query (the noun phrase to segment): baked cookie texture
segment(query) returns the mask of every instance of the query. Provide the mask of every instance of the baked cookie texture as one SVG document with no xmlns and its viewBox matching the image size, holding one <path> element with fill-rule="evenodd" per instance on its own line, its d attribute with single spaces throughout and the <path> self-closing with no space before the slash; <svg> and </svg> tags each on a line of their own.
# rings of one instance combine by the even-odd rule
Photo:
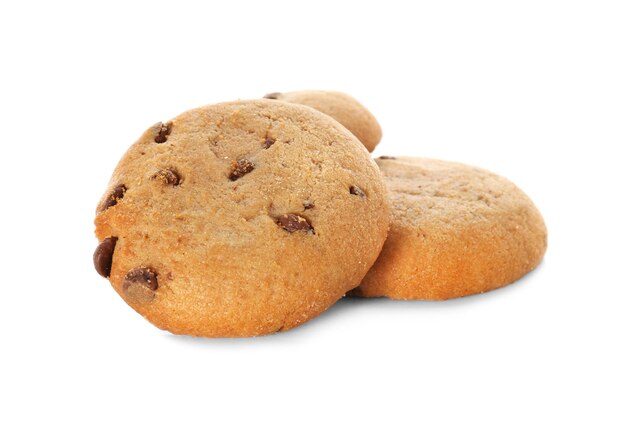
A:
<svg viewBox="0 0 626 424">
<path fill-rule="evenodd" d="M 513 282 L 532 270 L 539 264 L 547 248 L 547 231 L 542 217 L 533 203 L 520 189 L 504 178 L 482 169 L 458 163 L 409 157 L 382 157 L 376 160 L 385 177 L 392 205 L 392 220 L 388 238 L 378 259 L 359 287 L 349 294 L 360 296 L 405 299 L 441 300 L 485 292 Z"/>
<path fill-rule="evenodd" d="M 96 268 L 130 306 L 159 328 L 178 334 L 213 337 L 257 336 L 286 330 L 301 324 L 321 313 L 361 281 L 381 250 L 388 231 L 390 212 L 385 185 L 378 167 L 355 137 L 333 119 L 308 107 L 268 100 L 228 102 L 190 110 L 166 123 L 160 123 L 147 130 L 129 149 L 117 166 L 97 210 L 95 235 L 101 241 L 93 256 Z"/>
<path fill-rule="evenodd" d="M 267 94 L 265 98 L 278 100 L 308 106 L 334 118 L 356 136 L 371 153 L 382 138 L 382 131 L 380 126 L 373 114 L 354 98 L 346 94 L 340 92 L 307 90 L 281 93 L 276 92 Z"/>
</svg>

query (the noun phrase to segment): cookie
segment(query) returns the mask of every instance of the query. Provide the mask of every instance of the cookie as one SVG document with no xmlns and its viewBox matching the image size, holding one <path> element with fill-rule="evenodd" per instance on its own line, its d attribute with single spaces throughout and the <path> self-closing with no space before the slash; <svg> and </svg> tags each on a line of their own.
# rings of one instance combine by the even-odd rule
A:
<svg viewBox="0 0 626 424">
<path fill-rule="evenodd" d="M 543 219 L 533 203 L 520 189 L 506 179 L 485 170 L 457 163 L 408 157 L 382 157 L 376 160 L 385 177 L 392 206 L 392 219 L 389 235 L 380 256 L 359 287 L 350 293 L 357 296 L 439 300 L 485 292 L 512 283 L 539 265 L 547 246 L 547 232 Z"/>
<path fill-rule="evenodd" d="M 390 213 L 385 185 L 378 167 L 355 137 L 334 120 L 308 107 L 266 100 L 223 103 L 194 109 L 148 129 L 122 158 L 96 211 L 96 235 L 100 242 L 94 254 L 95 267 L 127 303 L 156 326 L 177 334 L 213 337 L 257 336 L 290 329 L 318 315 L 360 282 L 377 257 L 387 235 Z"/>
<path fill-rule="evenodd" d="M 272 99 L 309 106 L 335 119 L 355 135 L 371 153 L 380 141 L 382 136 L 382 131 L 380 126 L 375 117 L 360 103 L 355 99 L 348 95 L 340 92 L 324 91 L 296 91 L 284 93 L 269 93 L 264 97 L 268 99 Z"/>
</svg>

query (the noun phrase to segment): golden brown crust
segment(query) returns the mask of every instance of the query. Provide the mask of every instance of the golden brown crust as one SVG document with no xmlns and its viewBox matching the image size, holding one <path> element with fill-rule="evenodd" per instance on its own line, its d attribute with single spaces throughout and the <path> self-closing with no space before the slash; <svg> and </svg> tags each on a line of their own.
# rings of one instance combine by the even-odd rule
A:
<svg viewBox="0 0 626 424">
<path fill-rule="evenodd" d="M 518 279 L 536 267 L 545 253 L 547 245 L 547 231 L 542 217 L 530 199 L 516 186 L 502 177 L 481 169 L 457 163 L 418 158 L 399 157 L 377 160 L 388 186 L 392 208 L 392 220 L 388 238 L 378 259 L 361 284 L 350 294 L 368 297 L 383 296 L 398 299 L 446 299 L 480 293 L 506 285 Z"/>
<path fill-rule="evenodd" d="M 371 153 L 382 138 L 382 131 L 380 126 L 373 114 L 354 98 L 344 93 L 339 92 L 307 90 L 282 93 L 269 93 L 266 98 L 274 99 L 292 103 L 304 105 L 315 109 L 335 119 L 356 136 Z"/>
<path fill-rule="evenodd" d="M 95 221 L 98 240 L 116 236 L 109 279 L 113 287 L 128 304 L 154 324 L 173 333 L 215 337 L 263 335 L 295 327 L 322 312 L 359 283 L 379 253 L 387 233 L 389 214 L 387 195 L 380 171 L 361 144 L 344 128 L 328 117 L 307 107 L 266 100 L 217 104 L 187 111 L 167 124 L 158 124 L 146 131 L 121 159 L 99 206 Z M 356 184 L 366 193 L 365 197 L 352 195 L 349 188 Z M 290 214 L 297 217 L 283 222 L 280 218 Z M 311 225 L 307 230 L 298 216 Z M 125 191 L 114 189 L 121 185 Z"/>
</svg>

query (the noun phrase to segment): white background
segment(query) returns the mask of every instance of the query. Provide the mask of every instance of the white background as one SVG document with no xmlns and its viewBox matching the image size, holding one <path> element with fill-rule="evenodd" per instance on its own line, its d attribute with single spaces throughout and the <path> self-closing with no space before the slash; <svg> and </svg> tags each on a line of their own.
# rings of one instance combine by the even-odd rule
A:
<svg viewBox="0 0 626 424">
<path fill-rule="evenodd" d="M 466 1 L 349 3 L 319 1 L 282 3 L 265 0 L 248 4 L 233 2 L 153 2 L 141 5 L 128 2 L 2 2 L 0 32 L 1 277 L 0 422 L 304 423 L 309 422 L 476 422 L 485 423 L 572 422 L 625 422 L 626 230 L 624 143 L 626 139 L 626 15 L 623 1 Z M 149 125 L 203 104 L 306 88 L 343 90 L 361 100 L 379 118 L 385 136 L 375 155 L 415 155 L 461 161 L 488 168 L 513 180 L 535 200 L 549 228 L 549 249 L 541 267 L 516 284 L 488 294 L 444 302 L 403 302 L 383 300 L 343 300 L 312 322 L 287 333 L 254 339 L 214 340 L 173 336 L 154 328 L 126 305 L 92 267 L 94 209 L 120 156 Z"/>
</svg>

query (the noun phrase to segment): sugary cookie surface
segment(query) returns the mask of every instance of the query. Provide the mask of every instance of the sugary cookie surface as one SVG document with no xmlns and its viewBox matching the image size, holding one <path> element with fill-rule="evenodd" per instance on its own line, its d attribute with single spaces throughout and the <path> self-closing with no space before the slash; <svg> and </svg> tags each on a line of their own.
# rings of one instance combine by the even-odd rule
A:
<svg viewBox="0 0 626 424">
<path fill-rule="evenodd" d="M 292 328 L 319 314 L 359 283 L 380 252 L 388 228 L 389 212 L 385 186 L 377 166 L 353 135 L 328 117 L 309 108 L 267 100 L 225 103 L 194 109 L 148 129 L 122 158 L 97 209 L 96 234 L 100 242 L 93 259 L 98 272 L 109 279 L 112 286 L 129 305 L 159 327 L 175 333 L 205 336 L 254 336 Z"/>
<path fill-rule="evenodd" d="M 354 98 L 344 93 L 333 91 L 309 90 L 297 91 L 281 93 L 277 92 L 267 94 L 264 98 L 299 104 L 311 107 L 331 117 L 336 120 L 354 134 L 370 152 L 374 150 L 382 138 L 382 131 L 378 122 L 372 113 Z"/>
<path fill-rule="evenodd" d="M 547 231 L 542 217 L 532 201 L 510 181 L 486 170 L 458 163 L 418 158 L 385 156 L 376 160 L 384 175 L 389 190 L 392 207 L 392 219 L 389 235 L 380 256 L 361 284 L 352 294 L 369 297 L 382 296 L 399 299 L 446 299 L 484 292 L 506 285 L 520 278 L 537 266 L 545 252 L 547 244 Z"/>
</svg>

